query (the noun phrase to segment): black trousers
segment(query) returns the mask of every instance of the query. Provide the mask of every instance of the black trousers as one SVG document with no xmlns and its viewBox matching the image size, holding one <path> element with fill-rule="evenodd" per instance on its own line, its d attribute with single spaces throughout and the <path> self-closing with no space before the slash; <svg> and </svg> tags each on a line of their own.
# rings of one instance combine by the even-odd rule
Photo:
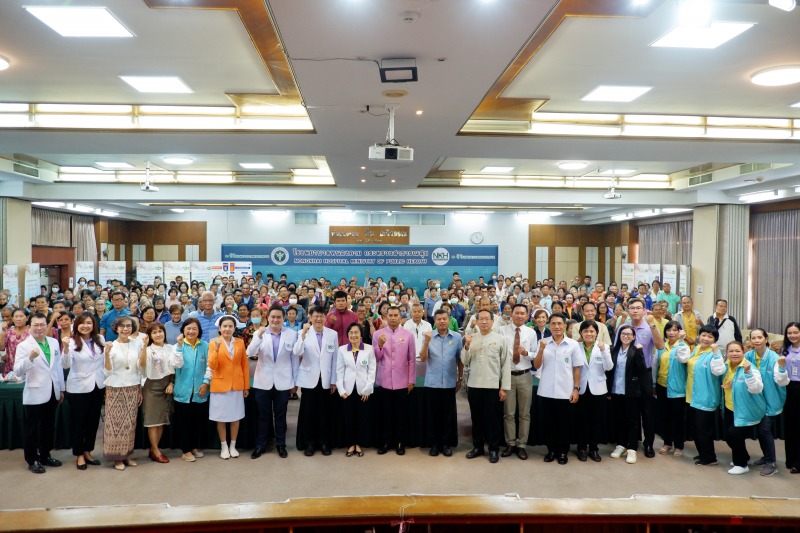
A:
<svg viewBox="0 0 800 533">
<path fill-rule="evenodd" d="M 362 401 L 361 397 L 354 386 L 352 393 L 347 398 L 342 400 L 342 410 L 344 422 L 344 444 L 347 448 L 357 445 L 364 446 L 367 442 L 369 435 L 370 413 L 370 400 Z"/>
<path fill-rule="evenodd" d="M 632 397 L 616 394 L 612 394 L 611 399 L 611 403 L 615 441 L 617 445 L 622 446 L 629 450 L 637 450 L 640 436 L 640 424 L 641 409 L 640 405 L 642 398 Z"/>
<path fill-rule="evenodd" d="M 51 397 L 46 403 L 35 405 L 24 405 L 24 455 L 26 462 L 30 465 L 37 461 L 42 461 L 48 457 L 54 446 L 55 426 L 55 416 L 58 400 L 51 389 Z"/>
<path fill-rule="evenodd" d="M 597 451 L 599 443 L 601 439 L 604 425 L 606 420 L 606 407 L 607 401 L 604 395 L 593 395 L 587 386 L 586 391 L 579 398 L 576 408 L 578 431 L 578 448 L 584 450 Z"/>
<path fill-rule="evenodd" d="M 774 429 L 777 417 L 766 415 L 757 426 L 757 433 L 759 442 L 764 458 L 767 463 L 776 463 L 776 455 Z"/>
<path fill-rule="evenodd" d="M 302 393 L 298 418 L 303 420 L 303 438 L 306 447 L 314 447 L 324 445 L 328 445 L 329 425 L 331 414 L 332 396 L 329 389 L 322 388 L 321 377 L 314 388 L 302 388 Z"/>
<path fill-rule="evenodd" d="M 570 404 L 568 399 L 556 399 L 539 396 L 539 404 L 542 409 L 541 417 L 543 426 L 546 432 L 546 444 L 549 452 L 553 453 L 566 455 L 569 451 L 570 441 L 570 433 L 572 426 L 573 413 L 572 404 Z"/>
<path fill-rule="evenodd" d="M 80 456 L 87 452 L 91 452 L 94 448 L 98 430 L 101 410 L 104 398 L 104 390 L 99 388 L 95 385 L 94 389 L 87 393 L 66 393 L 70 408 L 70 421 L 72 452 L 75 457 Z"/>
<path fill-rule="evenodd" d="M 652 396 L 652 393 L 642 394 L 639 405 L 641 419 L 642 429 L 644 436 L 643 444 L 645 448 L 653 446 L 655 438 L 655 406 L 656 398 Z M 648 376 L 652 375 L 651 369 L 648 367 Z"/>
<path fill-rule="evenodd" d="M 285 446 L 287 429 L 286 415 L 289 397 L 289 390 L 277 390 L 274 386 L 268 390 L 253 388 L 255 392 L 255 399 L 258 411 L 258 427 L 256 443 L 256 448 L 266 449 L 270 436 L 274 432 L 276 446 Z"/>
<path fill-rule="evenodd" d="M 200 403 L 192 402 L 191 397 L 188 403 L 174 401 L 174 424 L 172 429 L 175 433 L 177 444 L 184 454 L 199 448 L 204 436 L 208 433 L 209 411 L 209 401 Z"/>
<path fill-rule="evenodd" d="M 468 400 L 471 412 L 473 447 L 483 451 L 485 444 L 488 444 L 489 451 L 499 451 L 500 446 L 503 442 L 503 405 L 499 398 L 499 389 L 489 389 L 468 387 Z"/>
<path fill-rule="evenodd" d="M 746 440 L 748 436 L 752 435 L 753 426 L 736 427 L 734 424 L 734 413 L 725 408 L 724 413 L 724 421 L 727 428 L 726 441 L 732 452 L 732 459 L 735 466 L 746 467 L 750 459 L 746 446 Z"/>
<path fill-rule="evenodd" d="M 408 397 L 409 393 L 407 388 L 393 390 L 381 388 L 381 398 L 383 417 L 382 423 L 383 427 L 383 443 L 392 446 L 394 446 L 407 440 L 407 425 L 409 417 L 408 408 Z"/>
<path fill-rule="evenodd" d="M 425 387 L 426 394 L 428 433 L 431 446 L 441 447 L 457 440 L 457 436 L 452 434 L 452 429 L 456 415 L 456 394 L 454 388 L 435 388 Z"/>
<path fill-rule="evenodd" d="M 673 446 L 677 449 L 683 449 L 685 438 L 686 402 L 684 397 L 674 398 L 668 398 L 666 386 L 656 385 L 658 409 L 661 416 L 662 426 L 661 433 L 665 445 Z"/>
<path fill-rule="evenodd" d="M 786 461 L 787 468 L 800 468 L 800 422 L 800 385 L 800 381 L 791 381 L 787 387 L 787 394 L 784 406 L 785 433 L 784 438 Z"/>
<path fill-rule="evenodd" d="M 715 452 L 714 441 L 714 430 L 717 411 L 705 411 L 690 407 L 689 408 L 693 413 L 695 428 L 695 437 L 694 441 L 699 455 L 699 460 L 703 462 L 712 462 L 717 460 Z"/>
</svg>

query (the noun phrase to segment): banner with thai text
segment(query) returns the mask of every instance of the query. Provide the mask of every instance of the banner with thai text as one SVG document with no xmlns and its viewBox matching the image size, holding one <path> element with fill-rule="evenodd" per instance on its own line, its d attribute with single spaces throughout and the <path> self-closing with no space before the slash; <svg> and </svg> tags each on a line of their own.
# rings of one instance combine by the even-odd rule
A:
<svg viewBox="0 0 800 533">
<path fill-rule="evenodd" d="M 107 285 L 113 280 L 118 280 L 125 284 L 126 282 L 126 261 L 100 261 L 98 264 L 98 283 L 103 286 Z"/>
</svg>

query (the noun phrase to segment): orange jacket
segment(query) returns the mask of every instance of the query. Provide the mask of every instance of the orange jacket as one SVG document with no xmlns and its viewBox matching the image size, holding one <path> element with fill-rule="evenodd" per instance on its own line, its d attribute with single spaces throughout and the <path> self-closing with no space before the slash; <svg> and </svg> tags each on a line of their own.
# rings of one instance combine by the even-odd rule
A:
<svg viewBox="0 0 800 533">
<path fill-rule="evenodd" d="M 214 393 L 221 392 L 228 392 L 232 390 L 246 390 L 250 389 L 249 366 L 244 343 L 241 339 L 233 338 L 233 347 L 234 355 L 231 359 L 223 339 L 220 337 L 209 342 L 208 359 L 208 365 L 212 372 L 210 387 L 210 392 Z"/>
</svg>

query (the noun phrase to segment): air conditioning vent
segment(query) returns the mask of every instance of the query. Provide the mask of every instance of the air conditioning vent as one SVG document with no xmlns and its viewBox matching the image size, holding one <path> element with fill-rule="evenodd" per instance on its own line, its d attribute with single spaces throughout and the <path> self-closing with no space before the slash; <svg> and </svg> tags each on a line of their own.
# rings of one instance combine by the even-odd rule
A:
<svg viewBox="0 0 800 533">
<path fill-rule="evenodd" d="M 691 177 L 689 179 L 689 186 L 695 186 L 704 184 L 712 182 L 712 173 L 708 173 L 697 176 Z"/>
<path fill-rule="evenodd" d="M 714 169 L 714 163 L 706 163 L 692 167 L 686 172 L 691 175 L 702 174 L 700 173 L 708 172 Z"/>
<path fill-rule="evenodd" d="M 13 172 L 35 178 L 39 178 L 39 172 L 38 168 L 32 167 L 15 162 L 14 161 L 12 168 Z"/>
<path fill-rule="evenodd" d="M 755 172 L 759 172 L 772 169 L 773 165 L 769 163 L 748 163 L 740 165 L 739 170 L 740 170 L 739 174 L 743 175 Z"/>
</svg>

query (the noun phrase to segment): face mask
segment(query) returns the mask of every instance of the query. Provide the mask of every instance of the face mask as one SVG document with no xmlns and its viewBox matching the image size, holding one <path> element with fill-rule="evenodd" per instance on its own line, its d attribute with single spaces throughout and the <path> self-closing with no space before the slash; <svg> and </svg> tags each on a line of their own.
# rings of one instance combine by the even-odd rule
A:
<svg viewBox="0 0 800 533">
<path fill-rule="evenodd" d="M 57 293 L 59 292 L 59 288 L 58 287 L 54 287 L 53 289 L 52 287 L 52 291 L 53 293 Z"/>
<path fill-rule="evenodd" d="M 438 283 L 436 283 L 435 286 L 436 289 L 439 289 L 440 288 L 440 284 Z"/>
<path fill-rule="evenodd" d="M 389 301 L 391 302 L 395 302 L 396 300 L 396 296 L 392 295 L 391 294 L 388 298 Z"/>
<path fill-rule="evenodd" d="M 522 278 L 520 277 L 516 277 L 515 280 L 517 282 L 521 282 Z"/>
<path fill-rule="evenodd" d="M 255 325 L 259 325 L 261 322 L 261 317 L 253 317 L 255 318 L 251 318 L 251 323 Z"/>
<path fill-rule="evenodd" d="M 453 305 L 456 305 L 458 303 L 458 299 L 456 298 L 452 298 L 448 301 Z"/>
<path fill-rule="evenodd" d="M 498 279 L 496 278 L 498 277 L 493 275 L 492 278 L 494 280 Z"/>
<path fill-rule="evenodd" d="M 290 305 L 292 305 L 296 304 L 298 300 L 295 298 L 290 298 L 289 301 Z"/>
<path fill-rule="evenodd" d="M 240 330 L 245 328 L 246 324 L 242 323 L 237 323 L 237 329 L 241 329 Z"/>
</svg>

